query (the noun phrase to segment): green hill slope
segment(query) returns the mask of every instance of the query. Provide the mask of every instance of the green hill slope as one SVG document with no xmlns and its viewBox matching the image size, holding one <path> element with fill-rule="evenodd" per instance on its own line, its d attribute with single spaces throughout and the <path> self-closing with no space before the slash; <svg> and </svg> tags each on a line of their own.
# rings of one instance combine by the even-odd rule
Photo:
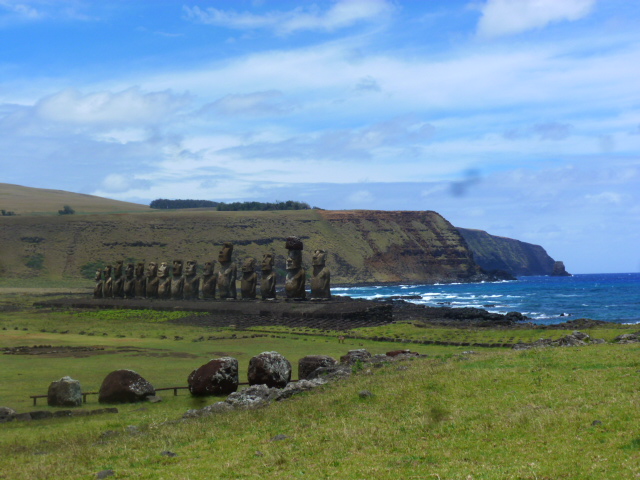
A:
<svg viewBox="0 0 640 480">
<path fill-rule="evenodd" d="M 56 215 L 66 204 L 74 209 L 77 214 L 88 213 L 144 212 L 150 210 L 149 206 L 133 203 L 125 202 L 89 195 L 81 194 L 59 190 L 41 189 L 3 183 L 0 183 L 0 209 L 13 212 L 17 215 Z"/>
</svg>

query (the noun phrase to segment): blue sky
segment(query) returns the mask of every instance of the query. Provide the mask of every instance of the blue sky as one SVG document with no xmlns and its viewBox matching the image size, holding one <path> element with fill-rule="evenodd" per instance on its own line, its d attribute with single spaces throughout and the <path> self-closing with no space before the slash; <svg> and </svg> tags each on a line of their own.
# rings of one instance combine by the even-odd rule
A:
<svg viewBox="0 0 640 480">
<path fill-rule="evenodd" d="M 640 272 L 640 2 L 621 0 L 540 0 L 396 1 L 392 0 L 274 1 L 164 1 L 0 0 L 0 182 L 72 191 L 143 203 L 159 198 L 188 198 L 227 201 L 294 199 L 327 209 L 436 210 L 453 224 L 542 245 L 571 272 Z"/>
</svg>

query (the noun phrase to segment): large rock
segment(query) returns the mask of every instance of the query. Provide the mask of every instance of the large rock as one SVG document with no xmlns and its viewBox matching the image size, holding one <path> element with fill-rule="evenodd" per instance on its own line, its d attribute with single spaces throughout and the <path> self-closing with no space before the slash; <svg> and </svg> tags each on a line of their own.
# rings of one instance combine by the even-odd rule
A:
<svg viewBox="0 0 640 480">
<path fill-rule="evenodd" d="M 564 263 L 561 261 L 556 261 L 554 264 L 552 273 L 550 274 L 553 276 L 571 276 L 571 274 L 566 271 Z"/>
<path fill-rule="evenodd" d="M 248 374 L 248 380 L 250 385 L 259 385 L 263 384 L 269 387 L 284 388 L 291 379 L 291 363 L 283 356 L 276 352 L 264 352 L 250 359 Z"/>
<path fill-rule="evenodd" d="M 323 367 L 327 367 L 332 366 L 337 364 L 337 361 L 332 357 L 325 355 L 309 355 L 300 359 L 298 365 L 298 370 L 299 380 L 307 379 L 312 372 L 318 368 Z"/>
<path fill-rule="evenodd" d="M 149 396 L 155 395 L 155 389 L 150 383 L 137 373 L 131 370 L 115 370 L 107 375 L 103 381 L 99 391 L 99 403 L 132 403 L 145 400 Z"/>
<path fill-rule="evenodd" d="M 49 387 L 47 397 L 47 402 L 49 406 L 71 407 L 82 406 L 82 392 L 80 382 L 68 376 L 64 376 L 60 380 L 52 382 Z"/>
<path fill-rule="evenodd" d="M 238 372 L 238 360 L 231 357 L 223 357 L 218 359 L 214 359 L 203 365 L 191 373 L 188 378 L 188 383 L 189 389 L 192 395 L 202 396 L 215 395 L 227 395 L 237 391 L 239 381 Z"/>
<path fill-rule="evenodd" d="M 372 357 L 371 353 L 364 349 L 357 349 L 355 350 L 350 350 L 347 354 L 340 357 L 340 362 L 346 364 L 350 364 L 348 365 L 354 364 L 359 361 L 364 362 L 368 360 Z"/>
<path fill-rule="evenodd" d="M 14 419 L 16 415 L 16 411 L 8 407 L 0 407 L 0 423 L 4 423 L 7 422 L 14 420 Z"/>
</svg>

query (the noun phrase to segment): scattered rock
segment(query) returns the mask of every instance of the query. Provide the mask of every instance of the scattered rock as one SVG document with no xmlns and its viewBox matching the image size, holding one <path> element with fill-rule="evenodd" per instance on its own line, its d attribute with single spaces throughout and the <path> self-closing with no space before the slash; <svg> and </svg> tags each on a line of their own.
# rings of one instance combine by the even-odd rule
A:
<svg viewBox="0 0 640 480">
<path fill-rule="evenodd" d="M 347 364 L 349 365 L 354 364 L 358 361 L 365 362 L 373 356 L 365 349 L 359 349 L 350 351 L 345 355 L 340 357 L 340 363 Z"/>
<path fill-rule="evenodd" d="M 595 420 L 592 422 L 592 426 L 598 426 L 602 425 L 602 421 L 598 420 Z"/>
<path fill-rule="evenodd" d="M 114 471 L 109 469 L 110 470 L 104 470 L 97 473 L 96 476 L 97 479 L 104 479 L 108 477 L 116 475 Z"/>
<path fill-rule="evenodd" d="M 361 390 L 358 394 L 359 397 L 364 399 L 366 398 L 370 398 L 374 396 L 373 393 L 368 390 Z"/>
<path fill-rule="evenodd" d="M 103 381 L 99 391 L 99 403 L 132 403 L 142 401 L 149 396 L 155 395 L 155 389 L 150 383 L 137 373 L 131 370 L 117 370 L 108 374 Z"/>
<path fill-rule="evenodd" d="M 16 415 L 14 417 L 15 420 L 20 421 L 31 421 L 32 419 L 31 414 L 29 413 L 16 413 Z"/>
<path fill-rule="evenodd" d="M 312 372 L 318 368 L 323 367 L 329 367 L 337 364 L 337 361 L 333 357 L 326 355 L 309 355 L 300 359 L 298 365 L 298 374 L 300 380 L 307 379 Z"/>
<path fill-rule="evenodd" d="M 232 357 L 223 357 L 221 358 L 212 360 L 195 370 L 189 375 L 188 380 L 189 389 L 192 395 L 202 396 L 213 395 L 227 395 L 237 391 L 239 381 L 238 372 L 238 360 Z"/>
<path fill-rule="evenodd" d="M 159 396 L 155 395 L 151 395 L 146 397 L 146 401 L 150 403 L 158 403 L 162 402 L 162 398 Z"/>
<path fill-rule="evenodd" d="M 43 419 L 52 418 L 53 417 L 53 413 L 49 411 L 32 411 L 34 412 L 30 412 L 31 419 L 34 420 L 39 420 Z"/>
<path fill-rule="evenodd" d="M 0 407 L 0 423 L 4 423 L 6 422 L 13 421 L 16 415 L 16 411 L 9 407 Z"/>
<path fill-rule="evenodd" d="M 269 441 L 281 441 L 286 439 L 289 438 L 287 435 L 281 434 L 279 434 L 275 436 Z"/>
<path fill-rule="evenodd" d="M 265 385 L 269 387 L 281 388 L 285 387 L 291 378 L 291 363 L 283 356 L 276 352 L 264 352 L 250 359 L 248 374 L 249 385 Z"/>
<path fill-rule="evenodd" d="M 179 456 L 175 453 L 171 451 L 165 450 L 167 451 L 163 451 L 159 454 L 162 456 L 172 457 L 176 457 Z"/>
<path fill-rule="evenodd" d="M 82 405 L 82 392 L 80 382 L 68 376 L 64 376 L 60 380 L 52 382 L 49 387 L 47 397 L 47 402 L 49 406 L 77 407 Z"/>
<path fill-rule="evenodd" d="M 235 408 L 253 408 L 265 405 L 276 395 L 272 390 L 274 390 L 263 383 L 250 386 L 250 387 L 244 390 L 230 394 L 226 401 L 230 405 Z"/>
</svg>

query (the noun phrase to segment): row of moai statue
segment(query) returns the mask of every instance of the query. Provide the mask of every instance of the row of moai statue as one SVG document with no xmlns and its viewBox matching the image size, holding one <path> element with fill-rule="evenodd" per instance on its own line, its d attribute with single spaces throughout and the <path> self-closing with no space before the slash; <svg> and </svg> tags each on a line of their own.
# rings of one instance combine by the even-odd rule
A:
<svg viewBox="0 0 640 480">
<path fill-rule="evenodd" d="M 117 261 L 114 268 L 110 264 L 103 270 L 96 270 L 94 298 L 136 298 L 193 300 L 201 298 L 206 300 L 219 299 L 237 299 L 237 265 L 232 261 L 233 243 L 226 242 L 218 255 L 219 270 L 215 274 L 215 262 L 205 262 L 201 276 L 197 273 L 198 265 L 195 260 L 189 260 L 184 265 L 182 260 L 174 260 L 172 267 L 166 262 L 159 263 L 149 262 L 145 269 L 145 262 L 129 263 L 125 266 L 123 261 Z M 306 298 L 306 272 L 302 265 L 303 242 L 298 237 L 288 237 L 284 246 L 288 251 L 286 262 L 285 294 L 288 299 L 301 300 Z M 330 271 L 326 265 L 326 251 L 318 249 L 313 252 L 310 299 L 331 299 L 330 286 Z M 260 295 L 263 300 L 276 299 L 276 289 L 277 277 L 274 267 L 275 255 L 268 253 L 263 256 L 261 268 Z M 240 282 L 241 299 L 257 299 L 258 275 L 256 271 L 256 260 L 250 256 L 242 263 Z"/>
</svg>

